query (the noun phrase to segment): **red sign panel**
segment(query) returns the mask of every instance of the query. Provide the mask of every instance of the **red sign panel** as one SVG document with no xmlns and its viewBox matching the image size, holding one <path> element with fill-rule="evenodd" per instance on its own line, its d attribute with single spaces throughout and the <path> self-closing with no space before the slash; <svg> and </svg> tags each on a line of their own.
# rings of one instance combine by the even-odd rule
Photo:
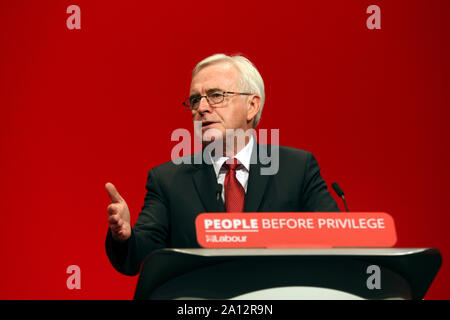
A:
<svg viewBox="0 0 450 320">
<path fill-rule="evenodd" d="M 391 247 L 395 245 L 397 239 L 393 217 L 386 213 L 321 213 L 317 212 L 307 213 L 277 212 L 267 213 L 262 212 L 258 213 L 202 213 L 196 219 L 197 242 L 204 248 L 321 248 L 344 247 Z"/>
</svg>

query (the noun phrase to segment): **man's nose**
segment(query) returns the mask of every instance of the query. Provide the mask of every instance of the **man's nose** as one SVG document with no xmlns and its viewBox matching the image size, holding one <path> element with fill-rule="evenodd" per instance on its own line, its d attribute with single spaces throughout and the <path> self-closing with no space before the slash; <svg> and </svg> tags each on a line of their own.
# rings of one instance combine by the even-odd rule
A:
<svg viewBox="0 0 450 320">
<path fill-rule="evenodd" d="M 212 111 L 212 108 L 208 101 L 206 97 L 201 97 L 201 100 L 199 102 L 198 112 L 202 113 L 203 112 L 208 112 Z"/>
</svg>

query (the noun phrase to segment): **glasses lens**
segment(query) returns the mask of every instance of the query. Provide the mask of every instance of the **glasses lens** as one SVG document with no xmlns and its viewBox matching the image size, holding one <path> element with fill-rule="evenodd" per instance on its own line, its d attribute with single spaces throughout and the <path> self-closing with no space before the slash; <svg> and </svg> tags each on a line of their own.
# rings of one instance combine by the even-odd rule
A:
<svg viewBox="0 0 450 320">
<path fill-rule="evenodd" d="M 191 109 L 195 109 L 197 108 L 201 98 L 200 96 L 192 96 L 187 99 L 188 100 L 188 104 Z"/>
<path fill-rule="evenodd" d="M 216 104 L 221 103 L 224 99 L 224 94 L 221 92 L 214 92 L 209 94 L 208 95 L 208 99 L 211 104 Z"/>
</svg>

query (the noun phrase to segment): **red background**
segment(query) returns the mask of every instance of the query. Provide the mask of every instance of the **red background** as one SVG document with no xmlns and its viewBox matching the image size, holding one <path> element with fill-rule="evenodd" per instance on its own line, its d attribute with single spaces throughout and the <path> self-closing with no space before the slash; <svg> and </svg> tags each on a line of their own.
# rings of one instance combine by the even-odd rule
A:
<svg viewBox="0 0 450 320">
<path fill-rule="evenodd" d="M 398 247 L 434 247 L 440 249 L 445 262 L 427 295 L 427 299 L 449 299 L 450 269 L 445 261 L 450 249 L 448 237 L 450 194 L 449 108 L 450 2 L 446 0 L 390 1 L 183 1 L 24 1 L 0 0 L 0 299 L 127 299 L 132 297 L 137 279 L 121 275 L 112 268 L 105 254 L 104 241 L 108 225 L 106 207 L 110 203 L 103 184 L 112 181 L 130 205 L 133 224 L 143 203 L 148 169 L 170 160 L 172 130 L 179 128 L 192 128 L 191 119 L 179 103 L 188 95 L 191 70 L 199 60 L 214 53 L 243 53 L 255 63 L 265 80 L 267 99 L 259 128 L 280 128 L 280 144 L 312 151 L 318 160 L 327 183 L 338 181 L 346 193 L 351 211 L 385 211 L 394 217 L 397 227 Z M 81 30 L 68 30 L 66 7 L 75 3 L 81 7 Z M 381 7 L 381 30 L 368 30 L 366 8 L 373 3 Z M 81 267 L 81 290 L 68 290 L 66 268 L 73 264 Z"/>
</svg>

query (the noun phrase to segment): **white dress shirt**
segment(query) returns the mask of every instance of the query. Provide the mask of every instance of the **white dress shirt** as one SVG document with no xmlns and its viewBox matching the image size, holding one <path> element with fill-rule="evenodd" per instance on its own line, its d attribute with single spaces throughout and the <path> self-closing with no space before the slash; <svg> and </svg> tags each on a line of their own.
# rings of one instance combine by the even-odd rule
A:
<svg viewBox="0 0 450 320">
<path fill-rule="evenodd" d="M 249 177 L 250 161 L 253 148 L 254 140 L 253 136 L 251 136 L 249 141 L 245 147 L 234 156 L 242 165 L 236 171 L 236 177 L 244 189 L 245 193 L 247 192 L 248 179 Z M 222 199 L 225 203 L 225 192 L 224 183 L 227 170 L 222 166 L 230 157 L 221 157 L 216 160 L 212 159 L 212 163 L 216 174 L 218 184 L 222 184 Z"/>
</svg>

